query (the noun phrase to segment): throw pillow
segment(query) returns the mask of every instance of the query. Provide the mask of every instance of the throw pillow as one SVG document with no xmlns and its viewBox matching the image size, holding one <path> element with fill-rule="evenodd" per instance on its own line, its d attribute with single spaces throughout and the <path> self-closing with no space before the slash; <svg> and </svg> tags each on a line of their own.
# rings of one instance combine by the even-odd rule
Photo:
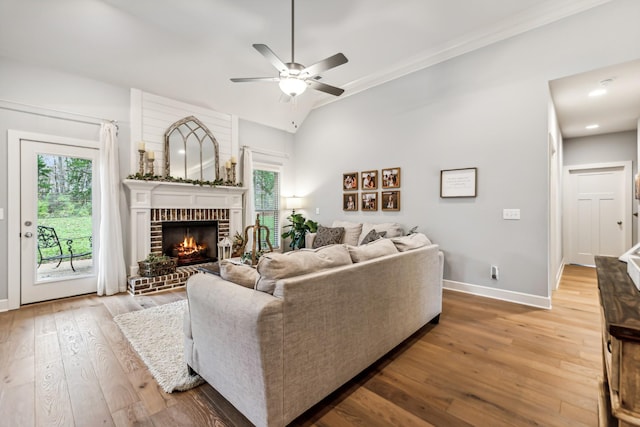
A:
<svg viewBox="0 0 640 427">
<path fill-rule="evenodd" d="M 364 223 L 361 234 L 359 240 L 361 242 L 371 229 L 375 229 L 379 233 L 385 230 L 387 238 L 398 237 L 404 235 L 404 231 L 401 225 L 397 223 L 390 223 L 382 223 L 378 224 L 370 223 Z"/>
<path fill-rule="evenodd" d="M 374 229 L 371 229 L 368 234 L 364 237 L 361 243 L 361 245 L 363 245 L 379 239 L 384 237 L 386 235 L 386 231 L 381 231 L 383 232 L 379 233 Z"/>
<path fill-rule="evenodd" d="M 343 227 L 338 227 L 332 228 L 326 227 L 319 225 L 317 231 L 316 236 L 313 242 L 312 248 L 316 249 L 324 246 L 341 243 L 345 230 Z"/>
<path fill-rule="evenodd" d="M 298 276 L 339 266 L 351 264 L 352 262 L 348 249 L 345 245 L 340 244 L 322 247 L 318 249 L 304 249 L 283 253 L 268 253 L 262 256 L 257 266 L 257 270 L 260 276 L 256 284 L 255 289 L 272 294 L 275 289 L 275 283 L 281 279 Z"/>
<path fill-rule="evenodd" d="M 410 250 L 415 249 L 433 244 L 424 234 L 420 233 L 415 233 L 406 236 L 396 237 L 390 239 L 395 245 L 399 252 L 404 252 Z"/>
<path fill-rule="evenodd" d="M 396 247 L 392 241 L 388 239 L 379 239 L 365 245 L 348 247 L 349 253 L 353 262 L 356 263 L 365 261 L 383 256 L 397 253 L 398 251 Z"/>
<path fill-rule="evenodd" d="M 343 227 L 345 230 L 345 232 L 341 242 L 346 244 L 355 246 L 358 245 L 359 238 L 361 234 L 362 230 L 362 224 L 353 222 L 345 221 L 339 221 L 337 220 L 333 222 L 332 227 Z"/>
<path fill-rule="evenodd" d="M 228 260 L 223 260 L 219 262 L 220 270 L 220 277 L 226 280 L 248 288 L 254 288 L 259 276 L 259 274 L 256 269 L 248 265 L 236 263 Z"/>
</svg>

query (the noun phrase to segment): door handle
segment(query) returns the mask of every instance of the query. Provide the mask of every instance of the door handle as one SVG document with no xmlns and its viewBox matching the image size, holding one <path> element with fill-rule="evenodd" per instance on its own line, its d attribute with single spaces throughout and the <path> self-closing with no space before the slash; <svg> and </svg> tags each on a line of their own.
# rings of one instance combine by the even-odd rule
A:
<svg viewBox="0 0 640 427">
<path fill-rule="evenodd" d="M 30 238 L 34 235 L 30 232 L 26 232 L 25 234 L 24 232 L 24 236 L 28 238 Z"/>
<path fill-rule="evenodd" d="M 622 221 L 618 221 L 617 223 L 618 225 L 622 225 Z"/>
</svg>

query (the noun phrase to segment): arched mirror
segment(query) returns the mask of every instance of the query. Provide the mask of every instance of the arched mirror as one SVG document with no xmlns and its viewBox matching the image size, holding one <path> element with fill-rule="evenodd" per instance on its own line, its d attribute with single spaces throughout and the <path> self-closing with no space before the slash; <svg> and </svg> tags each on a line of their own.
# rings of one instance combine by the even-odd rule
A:
<svg viewBox="0 0 640 427">
<path fill-rule="evenodd" d="M 219 149 L 218 142 L 205 125 L 193 115 L 182 119 L 171 125 L 165 133 L 164 157 L 165 161 L 164 176 L 169 177 L 205 181 L 219 181 Z"/>
</svg>

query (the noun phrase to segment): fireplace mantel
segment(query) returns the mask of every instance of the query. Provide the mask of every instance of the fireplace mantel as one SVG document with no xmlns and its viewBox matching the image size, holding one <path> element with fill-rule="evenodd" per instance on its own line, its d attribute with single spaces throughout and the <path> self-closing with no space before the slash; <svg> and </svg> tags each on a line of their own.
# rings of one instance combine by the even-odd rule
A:
<svg viewBox="0 0 640 427">
<path fill-rule="evenodd" d="M 243 210 L 243 197 L 247 188 L 222 186 L 214 187 L 172 182 L 158 181 L 146 181 L 130 179 L 126 179 L 122 182 L 125 188 L 130 216 L 129 239 L 129 275 L 136 275 L 138 270 L 137 261 L 144 259 L 149 254 L 151 245 L 150 226 L 152 209 L 229 209 L 229 233 L 232 237 L 236 232 L 242 232 Z"/>
</svg>

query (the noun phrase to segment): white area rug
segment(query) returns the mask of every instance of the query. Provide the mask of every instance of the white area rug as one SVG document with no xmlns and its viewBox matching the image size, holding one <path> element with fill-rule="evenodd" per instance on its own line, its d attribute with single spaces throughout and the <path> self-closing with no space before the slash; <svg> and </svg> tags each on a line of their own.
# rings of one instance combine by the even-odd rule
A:
<svg viewBox="0 0 640 427">
<path fill-rule="evenodd" d="M 193 376 L 189 374 L 184 356 L 184 345 L 183 322 L 184 314 L 187 309 L 187 299 L 176 302 L 138 311 L 117 315 L 114 319 L 126 337 L 149 369 L 156 380 L 165 392 L 182 391 L 195 387 L 203 382 L 200 376 Z"/>
</svg>

